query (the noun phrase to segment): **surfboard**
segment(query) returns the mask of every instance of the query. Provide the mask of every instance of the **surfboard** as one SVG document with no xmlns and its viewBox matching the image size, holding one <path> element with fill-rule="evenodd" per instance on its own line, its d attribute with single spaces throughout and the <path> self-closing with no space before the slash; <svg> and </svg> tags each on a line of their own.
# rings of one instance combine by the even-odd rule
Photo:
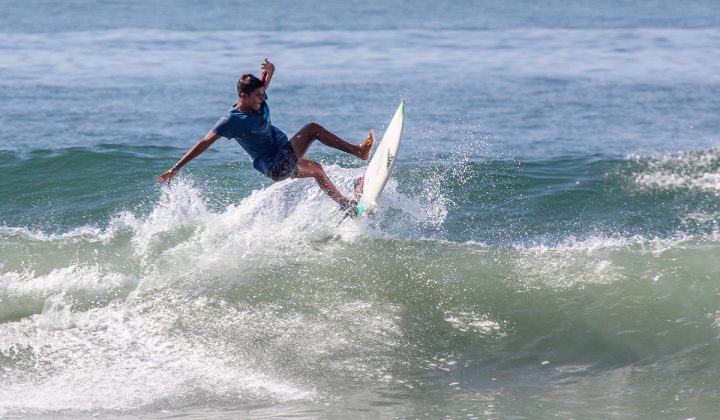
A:
<svg viewBox="0 0 720 420">
<path fill-rule="evenodd" d="M 385 187 L 395 165 L 402 137 L 404 124 L 404 108 L 405 100 L 403 99 L 399 105 L 373 155 L 364 174 L 356 183 L 352 196 L 357 202 L 355 209 L 355 218 L 377 213 L 377 200 Z"/>
</svg>

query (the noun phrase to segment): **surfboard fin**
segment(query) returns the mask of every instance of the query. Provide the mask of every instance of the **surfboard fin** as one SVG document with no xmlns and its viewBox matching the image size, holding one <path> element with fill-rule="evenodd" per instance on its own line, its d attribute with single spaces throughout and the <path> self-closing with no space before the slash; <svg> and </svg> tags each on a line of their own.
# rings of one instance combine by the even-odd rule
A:
<svg viewBox="0 0 720 420">
<path fill-rule="evenodd" d="M 352 197 L 348 198 L 346 204 L 340 207 L 340 211 L 344 212 L 345 217 L 357 218 L 357 210 L 358 198 Z"/>
<path fill-rule="evenodd" d="M 353 219 L 358 218 L 358 213 L 357 206 L 358 200 L 352 196 L 347 199 L 345 204 L 340 206 L 339 210 L 342 214 L 342 219 L 338 222 L 337 226 L 339 226 L 345 219 L 349 217 Z"/>
</svg>

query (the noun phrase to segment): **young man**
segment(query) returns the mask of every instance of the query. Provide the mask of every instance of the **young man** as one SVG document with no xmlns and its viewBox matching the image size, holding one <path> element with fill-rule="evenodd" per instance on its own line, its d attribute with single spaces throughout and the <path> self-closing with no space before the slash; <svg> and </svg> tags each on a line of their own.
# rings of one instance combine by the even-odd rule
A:
<svg viewBox="0 0 720 420">
<path fill-rule="evenodd" d="M 224 137 L 236 140 L 252 158 L 254 168 L 274 181 L 297 177 L 314 177 L 321 189 L 325 192 L 344 209 L 348 209 L 353 204 L 341 194 L 330 180 L 319 163 L 304 157 L 313 140 L 320 140 L 323 144 L 345 152 L 364 160 L 368 160 L 374 141 L 374 132 L 370 131 L 367 138 L 358 145 L 350 144 L 316 123 L 307 123 L 290 141 L 283 132 L 271 124 L 268 105 L 266 103 L 266 90 L 269 85 L 275 70 L 274 65 L 266 59 L 261 65 L 261 77 L 258 78 L 251 74 L 244 74 L 237 83 L 239 99 L 227 115 L 221 118 L 205 137 L 196 143 L 173 167 L 157 177 L 158 182 L 170 181 L 178 173 L 179 169 L 201 154 L 219 138 Z"/>
</svg>

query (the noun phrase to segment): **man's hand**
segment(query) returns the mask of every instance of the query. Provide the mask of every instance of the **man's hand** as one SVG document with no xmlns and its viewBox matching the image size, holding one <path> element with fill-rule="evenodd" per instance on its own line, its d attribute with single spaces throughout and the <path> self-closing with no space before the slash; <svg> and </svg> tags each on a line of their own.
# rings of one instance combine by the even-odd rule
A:
<svg viewBox="0 0 720 420">
<path fill-rule="evenodd" d="M 267 59 L 269 58 L 265 58 L 263 63 L 261 65 L 261 73 L 268 74 L 266 75 L 270 76 L 273 74 L 275 70 L 275 66 Z"/>
<path fill-rule="evenodd" d="M 264 61 L 261 65 L 261 75 L 260 79 L 264 82 L 266 89 L 269 85 L 276 67 L 266 57 Z"/>
<path fill-rule="evenodd" d="M 165 181 L 169 184 L 171 180 L 179 171 L 175 168 L 171 168 L 162 174 L 157 177 L 157 183 L 161 183 Z"/>
<path fill-rule="evenodd" d="M 199 141 L 185 154 L 181 160 L 177 162 L 175 166 L 165 172 L 157 177 L 157 182 L 161 183 L 165 181 L 169 184 L 172 178 L 179 172 L 179 168 L 183 167 L 193 159 L 201 154 L 217 140 L 220 138 L 220 135 L 211 130 L 210 130 L 203 139 Z"/>
</svg>

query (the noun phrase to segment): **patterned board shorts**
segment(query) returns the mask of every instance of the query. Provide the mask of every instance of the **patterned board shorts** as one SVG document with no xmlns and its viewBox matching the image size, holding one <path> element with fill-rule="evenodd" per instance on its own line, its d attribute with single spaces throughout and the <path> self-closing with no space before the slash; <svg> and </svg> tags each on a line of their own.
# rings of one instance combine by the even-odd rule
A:
<svg viewBox="0 0 720 420">
<path fill-rule="evenodd" d="M 298 168 L 298 159 L 292 146 L 289 141 L 281 150 L 274 161 L 268 174 L 269 178 L 276 182 L 289 178 L 293 178 L 297 176 Z"/>
</svg>

